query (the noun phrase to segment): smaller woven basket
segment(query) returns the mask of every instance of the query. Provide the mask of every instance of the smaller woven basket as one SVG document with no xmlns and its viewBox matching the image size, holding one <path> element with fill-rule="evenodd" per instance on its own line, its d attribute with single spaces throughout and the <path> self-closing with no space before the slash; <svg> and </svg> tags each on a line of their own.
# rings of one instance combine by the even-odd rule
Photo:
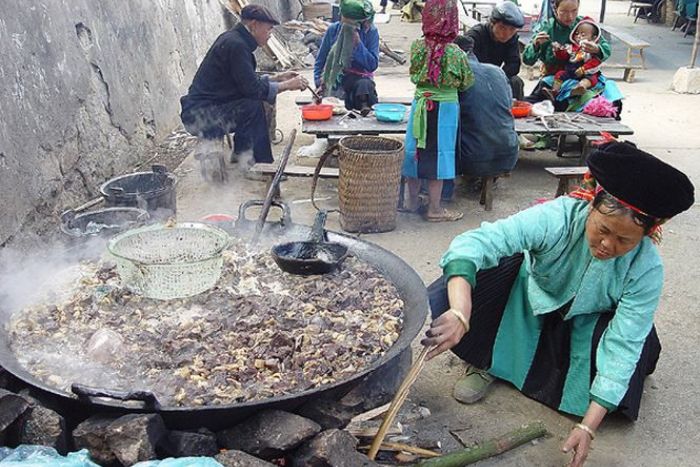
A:
<svg viewBox="0 0 700 467">
<path fill-rule="evenodd" d="M 229 236 L 225 231 L 205 224 L 193 223 L 181 223 L 171 227 L 161 224 L 128 231 L 113 238 L 108 245 L 108 249 L 115 260 L 122 284 L 137 293 L 150 298 L 166 300 L 187 297 L 201 293 L 213 287 L 221 276 L 223 265 L 222 251 L 229 245 Z"/>
<path fill-rule="evenodd" d="M 404 143 L 396 139 L 374 136 L 346 136 L 339 141 L 339 192 L 340 224 L 345 231 L 366 233 L 391 231 L 396 228 L 397 211 L 402 164 L 404 156 Z"/>
</svg>

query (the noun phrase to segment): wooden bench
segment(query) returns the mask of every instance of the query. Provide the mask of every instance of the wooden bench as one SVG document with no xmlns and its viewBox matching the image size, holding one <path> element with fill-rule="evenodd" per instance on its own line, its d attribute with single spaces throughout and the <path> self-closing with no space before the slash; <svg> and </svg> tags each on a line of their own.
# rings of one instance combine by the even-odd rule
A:
<svg viewBox="0 0 700 467">
<path fill-rule="evenodd" d="M 268 189 L 276 172 L 278 167 L 277 163 L 256 163 L 248 170 L 252 174 L 259 175 L 267 178 L 267 183 L 266 190 Z M 315 167 L 295 165 L 288 164 L 285 168 L 284 175 L 291 177 L 313 177 L 315 171 Z M 319 174 L 319 178 L 339 178 L 339 168 L 323 167 Z"/>
<path fill-rule="evenodd" d="M 620 64 L 604 62 L 602 67 L 612 69 L 624 69 L 623 78 L 626 82 L 633 82 L 635 75 L 635 70 L 646 68 L 644 53 L 644 49 L 650 46 L 651 44 L 635 37 L 629 33 L 604 24 L 600 26 L 609 41 L 613 37 L 620 41 L 627 47 L 626 58 L 625 62 Z"/>
<path fill-rule="evenodd" d="M 571 182 L 580 182 L 584 174 L 588 171 L 588 167 L 548 167 L 544 169 L 551 175 L 558 179 L 558 184 L 555 196 L 558 197 L 569 193 Z"/>
</svg>

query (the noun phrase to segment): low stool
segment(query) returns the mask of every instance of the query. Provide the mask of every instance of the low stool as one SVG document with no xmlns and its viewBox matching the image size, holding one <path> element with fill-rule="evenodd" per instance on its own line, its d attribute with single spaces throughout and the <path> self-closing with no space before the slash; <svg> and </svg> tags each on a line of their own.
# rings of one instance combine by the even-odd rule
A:
<svg viewBox="0 0 700 467">
<path fill-rule="evenodd" d="M 226 168 L 225 158 L 226 152 L 222 145 L 222 141 L 210 140 L 201 140 L 195 149 L 194 154 L 194 158 L 200 162 L 200 171 L 204 180 L 209 183 L 228 183 L 228 174 Z"/>
<path fill-rule="evenodd" d="M 502 178 L 511 177 L 509 172 L 498 174 L 485 177 L 480 177 L 481 185 L 480 204 L 484 206 L 485 211 L 491 211 L 493 207 L 493 189 L 495 182 L 498 178 Z"/>
<path fill-rule="evenodd" d="M 589 169 L 585 167 L 550 167 L 544 168 L 548 173 L 558 179 L 558 184 L 555 197 L 558 197 L 567 194 L 571 191 L 571 186 L 572 182 L 580 183 L 584 175 Z"/>
</svg>

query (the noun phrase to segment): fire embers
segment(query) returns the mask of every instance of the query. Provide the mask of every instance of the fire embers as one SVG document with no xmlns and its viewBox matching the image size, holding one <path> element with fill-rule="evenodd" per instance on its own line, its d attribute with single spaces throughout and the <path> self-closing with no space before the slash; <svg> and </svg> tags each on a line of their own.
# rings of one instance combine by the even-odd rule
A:
<svg viewBox="0 0 700 467">
<path fill-rule="evenodd" d="M 290 394 L 333 383 L 353 375 L 373 362 L 395 343 L 401 331 L 403 303 L 395 287 L 370 265 L 353 257 L 348 258 L 338 272 L 322 276 L 297 276 L 281 273 L 268 253 L 248 254 L 246 245 L 238 243 L 225 253 L 224 272 L 217 286 L 205 293 L 185 299 L 162 301 L 147 299 L 120 288 L 110 265 L 84 264 L 80 286 L 70 299 L 36 306 L 18 313 L 10 323 L 12 347 L 19 361 L 36 377 L 51 385 L 66 390 L 74 383 L 117 390 L 149 390 L 155 393 L 163 406 L 195 406 L 229 404 Z"/>
</svg>

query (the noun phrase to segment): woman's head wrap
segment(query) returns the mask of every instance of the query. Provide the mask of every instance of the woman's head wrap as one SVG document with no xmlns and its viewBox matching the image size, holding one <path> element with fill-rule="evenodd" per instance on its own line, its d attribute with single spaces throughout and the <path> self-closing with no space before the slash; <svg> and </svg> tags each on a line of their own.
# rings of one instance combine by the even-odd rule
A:
<svg viewBox="0 0 700 467">
<path fill-rule="evenodd" d="M 340 12 L 343 17 L 358 21 L 373 21 L 375 13 L 373 4 L 368 0 L 340 0 Z"/>
<path fill-rule="evenodd" d="M 604 191 L 616 198 L 621 204 L 633 211 L 654 219 L 656 225 L 648 235 L 656 241 L 660 240 L 660 226 L 670 218 L 690 208 L 694 203 L 694 187 L 686 175 L 663 161 L 629 143 L 611 142 L 592 152 L 587 161 L 589 169 L 580 188 L 569 195 L 573 197 L 591 201 L 599 191 Z"/>
<path fill-rule="evenodd" d="M 428 0 L 422 12 L 422 28 L 428 50 L 428 77 L 432 84 L 437 87 L 441 69 L 441 59 L 444 54 L 446 45 L 453 42 L 459 32 L 459 24 L 458 9 L 456 0 Z"/>
</svg>

